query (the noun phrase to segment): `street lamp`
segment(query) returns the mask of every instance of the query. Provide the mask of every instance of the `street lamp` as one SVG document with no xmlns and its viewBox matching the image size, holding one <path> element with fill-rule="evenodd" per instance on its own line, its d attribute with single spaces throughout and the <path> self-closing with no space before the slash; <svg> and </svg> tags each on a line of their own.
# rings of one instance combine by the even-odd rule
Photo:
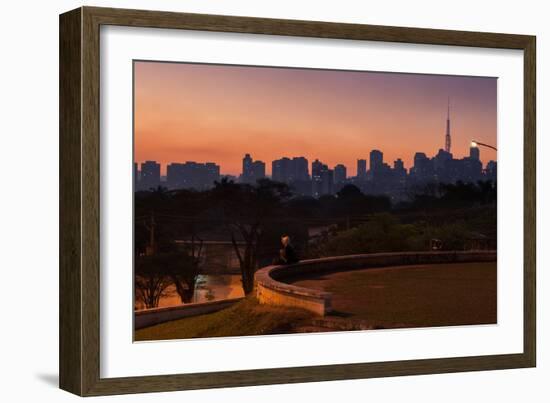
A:
<svg viewBox="0 0 550 403">
<path fill-rule="evenodd" d="M 471 147 L 475 147 L 482 146 L 490 148 L 496 151 L 497 151 L 497 148 L 493 146 L 483 143 L 479 142 L 475 140 L 472 140 L 471 143 Z"/>
</svg>

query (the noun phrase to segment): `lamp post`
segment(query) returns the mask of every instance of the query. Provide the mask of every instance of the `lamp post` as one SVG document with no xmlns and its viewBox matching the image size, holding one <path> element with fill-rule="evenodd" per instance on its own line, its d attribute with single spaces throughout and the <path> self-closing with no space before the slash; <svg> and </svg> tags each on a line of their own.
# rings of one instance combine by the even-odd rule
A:
<svg viewBox="0 0 550 403">
<path fill-rule="evenodd" d="M 493 146 L 483 143 L 479 142 L 475 140 L 472 140 L 471 142 L 471 146 L 474 147 L 482 146 L 493 149 L 493 150 L 497 151 L 497 148 Z"/>
</svg>

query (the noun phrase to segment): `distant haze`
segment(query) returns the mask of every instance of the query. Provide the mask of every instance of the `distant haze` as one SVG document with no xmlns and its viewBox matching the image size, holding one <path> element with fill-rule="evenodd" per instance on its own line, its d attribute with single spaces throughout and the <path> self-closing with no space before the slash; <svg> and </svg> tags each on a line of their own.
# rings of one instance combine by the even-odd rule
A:
<svg viewBox="0 0 550 403">
<path fill-rule="evenodd" d="M 467 157 L 471 139 L 497 146 L 497 78 L 365 72 L 152 62 L 135 62 L 135 161 L 154 160 L 162 164 L 162 174 L 169 162 L 214 162 L 220 165 L 222 174 L 240 175 L 243 155 L 249 152 L 254 159 L 265 161 L 267 174 L 271 174 L 271 161 L 283 157 L 305 156 L 311 162 L 317 158 L 331 167 L 340 163 L 348 167 L 348 176 L 356 175 L 356 159 L 369 159 L 369 153 L 373 148 L 384 152 L 384 161 L 392 165 L 395 159 L 401 158 L 409 169 L 412 165 L 415 151 L 425 152 L 431 158 L 444 144 L 448 96 L 451 102 L 451 116 L 452 152 L 455 158 Z M 484 165 L 490 160 L 496 160 L 496 152 L 481 147 L 481 159 Z"/>
</svg>

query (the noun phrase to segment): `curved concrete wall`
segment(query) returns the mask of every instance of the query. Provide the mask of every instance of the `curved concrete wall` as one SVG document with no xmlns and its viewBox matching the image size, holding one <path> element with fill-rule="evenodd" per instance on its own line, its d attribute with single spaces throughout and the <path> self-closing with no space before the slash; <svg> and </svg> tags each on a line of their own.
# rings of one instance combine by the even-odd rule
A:
<svg viewBox="0 0 550 403">
<path fill-rule="evenodd" d="M 239 298 L 235 298 L 201 303 L 193 303 L 169 307 L 154 308 L 136 311 L 134 317 L 134 327 L 136 330 L 173 320 L 204 314 L 211 313 L 224 309 L 242 300 L 243 296 Z"/>
<path fill-rule="evenodd" d="M 407 252 L 367 254 L 330 257 L 318 259 L 306 260 L 292 265 L 268 266 L 257 271 L 255 275 L 256 295 L 260 303 L 302 308 L 322 316 L 331 311 L 331 294 L 329 293 L 284 283 L 284 279 L 293 276 L 312 273 L 346 271 L 359 269 L 422 264 L 496 261 L 496 251 L 446 251 L 442 252 Z"/>
</svg>

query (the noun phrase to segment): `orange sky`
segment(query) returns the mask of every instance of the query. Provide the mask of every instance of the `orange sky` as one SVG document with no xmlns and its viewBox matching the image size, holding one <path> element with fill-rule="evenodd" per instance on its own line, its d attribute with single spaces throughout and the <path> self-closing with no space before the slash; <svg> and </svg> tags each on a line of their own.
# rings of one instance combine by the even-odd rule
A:
<svg viewBox="0 0 550 403">
<path fill-rule="evenodd" d="M 357 158 L 367 158 L 373 148 L 384 152 L 384 161 L 392 164 L 397 157 L 403 159 L 407 168 L 411 167 L 414 153 L 420 151 L 432 157 L 444 144 L 447 97 L 451 99 L 452 151 L 456 159 L 468 155 L 470 140 L 474 138 L 481 142 L 496 145 L 496 109 L 497 79 L 489 78 L 299 69 L 147 62 L 135 62 L 135 161 L 154 160 L 161 163 L 163 175 L 166 163 L 191 161 L 219 163 L 222 174 L 240 175 L 243 154 L 249 153 L 255 158 L 266 162 L 267 174 L 271 173 L 271 161 L 282 157 L 306 156 L 311 163 L 316 157 L 330 166 L 342 163 L 348 167 L 348 176 L 355 175 Z M 496 152 L 482 147 L 481 161 L 496 160 Z"/>
</svg>

